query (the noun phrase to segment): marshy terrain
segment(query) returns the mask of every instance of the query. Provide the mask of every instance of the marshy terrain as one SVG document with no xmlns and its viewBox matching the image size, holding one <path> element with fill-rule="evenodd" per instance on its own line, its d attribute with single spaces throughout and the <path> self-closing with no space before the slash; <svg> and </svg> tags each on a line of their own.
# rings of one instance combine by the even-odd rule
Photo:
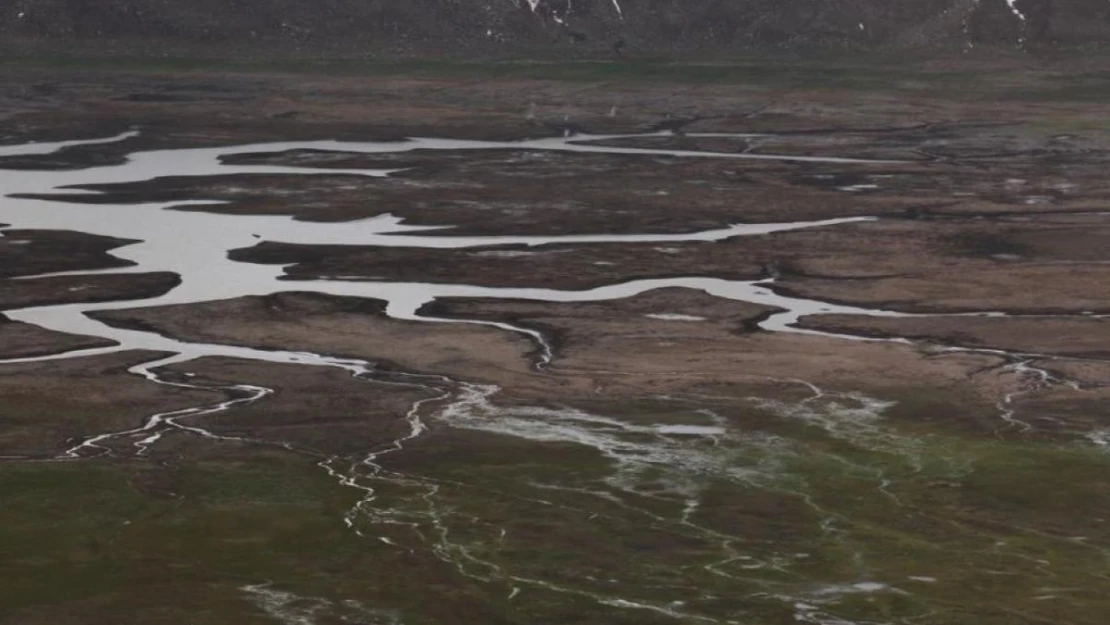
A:
<svg viewBox="0 0 1110 625">
<path fill-rule="evenodd" d="M 0 76 L 0 536 L 0 624 L 601 624 L 1101 625 L 1110 606 L 1110 288 L 1110 133 L 1104 117 L 1109 73 L 1089 59 L 1062 73 L 1001 60 L 954 69 L 836 64 L 689 66 L 639 63 L 351 65 L 323 74 L 52 66 L 4 66 Z"/>
</svg>

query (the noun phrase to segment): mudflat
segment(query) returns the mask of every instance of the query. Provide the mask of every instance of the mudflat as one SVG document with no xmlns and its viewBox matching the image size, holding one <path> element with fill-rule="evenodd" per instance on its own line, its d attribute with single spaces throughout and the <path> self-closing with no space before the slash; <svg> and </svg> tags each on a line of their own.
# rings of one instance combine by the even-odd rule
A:
<svg viewBox="0 0 1110 625">
<path fill-rule="evenodd" d="M 2 68 L 0 79 L 0 312 L 0 487 L 7 496 L 0 523 L 0 623 L 202 623 L 370 624 L 527 623 L 1101 624 L 1107 609 L 1110 339 L 1110 189 L 1103 174 L 1110 152 L 1098 74 L 999 63 L 906 68 L 898 77 L 806 88 L 760 71 L 716 83 L 641 75 L 642 66 L 468 66 L 407 76 L 370 68 L 329 75 Z"/>
</svg>

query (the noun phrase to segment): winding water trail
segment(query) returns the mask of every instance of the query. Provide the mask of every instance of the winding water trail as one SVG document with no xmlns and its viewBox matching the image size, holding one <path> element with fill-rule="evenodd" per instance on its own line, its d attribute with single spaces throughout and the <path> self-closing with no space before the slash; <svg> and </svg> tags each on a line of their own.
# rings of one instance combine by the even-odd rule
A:
<svg viewBox="0 0 1110 625">
<path fill-rule="evenodd" d="M 505 142 L 417 139 L 401 142 L 352 143 L 332 141 L 272 143 L 220 148 L 196 148 L 132 153 L 126 163 L 78 170 L 0 172 L 4 197 L 0 206 L 0 220 L 14 228 L 76 231 L 139 241 L 112 252 L 132 266 L 91 272 L 65 272 L 70 275 L 170 272 L 181 277 L 181 284 L 160 297 L 122 302 L 35 307 L 7 312 L 10 318 L 58 331 L 116 340 L 119 346 L 45 357 L 65 358 L 133 349 L 148 349 L 175 353 L 158 366 L 209 355 L 309 364 L 336 364 L 321 356 L 184 343 L 150 333 L 108 327 L 86 316 L 90 312 L 132 307 L 194 303 L 305 289 L 324 294 L 377 298 L 388 302 L 388 315 L 401 319 L 420 319 L 416 312 L 424 305 L 441 297 L 490 297 L 572 302 L 620 298 L 667 286 L 701 287 L 719 296 L 780 305 L 790 312 L 768 321 L 767 329 L 799 331 L 788 327 L 801 315 L 822 312 L 888 314 L 775 295 L 760 282 L 732 282 L 695 277 L 631 282 L 578 292 L 543 289 L 501 289 L 463 285 L 326 281 L 282 281 L 283 267 L 231 261 L 227 252 L 266 241 L 304 244 L 431 248 L 467 248 L 514 244 L 538 246 L 544 244 L 705 241 L 866 221 L 867 217 L 773 224 L 739 224 L 697 233 L 644 235 L 491 236 L 466 237 L 432 233 L 436 228 L 405 225 L 389 214 L 344 224 L 305 222 L 282 216 L 249 216 L 175 210 L 183 204 L 202 205 L 212 201 L 142 204 L 76 204 L 40 198 L 72 186 L 145 181 L 164 176 L 200 176 L 249 174 L 387 176 L 390 170 L 326 170 L 291 167 L 226 165 L 222 156 L 301 149 L 334 150 L 355 153 L 391 153 L 423 150 L 519 149 L 710 158 L 753 158 L 742 154 L 598 146 L 596 142 L 629 136 L 582 136 Z M 0 155 L 48 154 L 61 149 L 127 140 L 137 135 L 131 131 L 115 138 L 5 147 Z M 542 346 L 544 360 L 552 357 L 543 337 L 536 332 L 493 322 L 480 322 L 525 333 Z M 851 159 L 808 157 L 801 160 L 840 163 Z M 36 195 L 38 199 L 12 197 Z"/>
</svg>

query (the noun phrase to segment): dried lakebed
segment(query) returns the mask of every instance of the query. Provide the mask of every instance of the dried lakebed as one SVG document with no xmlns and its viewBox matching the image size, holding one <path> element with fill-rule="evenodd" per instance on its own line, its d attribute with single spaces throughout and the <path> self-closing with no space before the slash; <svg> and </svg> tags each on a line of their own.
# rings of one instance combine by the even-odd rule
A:
<svg viewBox="0 0 1110 625">
<path fill-rule="evenodd" d="M 209 591 L 222 602 L 254 605 L 249 617 L 292 623 L 604 622 L 609 623 L 978 623 L 1095 622 L 1105 611 L 1106 558 L 1105 425 L 1085 417 L 1101 398 L 1098 354 L 1070 355 L 939 340 L 921 344 L 895 330 L 942 319 L 974 318 L 976 323 L 1031 318 L 996 310 L 927 314 L 820 301 L 781 288 L 775 269 L 748 281 L 696 275 L 635 280 L 576 290 L 377 280 L 359 276 L 288 280 L 285 267 L 232 260 L 230 252 L 263 244 L 471 250 L 733 241 L 781 233 L 834 230 L 875 223 L 871 217 L 724 226 L 695 233 L 535 236 L 455 236 L 445 229 L 407 225 L 391 215 L 327 224 L 280 216 L 221 214 L 211 200 L 136 204 L 90 201 L 100 192 L 66 187 L 142 182 L 157 178 L 252 175 L 389 177 L 396 171 L 227 164 L 228 156 L 297 150 L 384 154 L 412 151 L 519 150 L 697 159 L 774 160 L 821 165 L 883 165 L 882 161 L 627 147 L 621 141 L 660 136 L 579 136 L 523 141 L 298 142 L 133 153 L 125 163 L 72 170 L 4 172 L 0 221 L 16 232 L 71 231 L 119 240 L 111 267 L 20 275 L 11 284 L 124 276 L 151 281 L 152 291 L 23 306 L 16 298 L 4 313 L 25 339 L 2 364 L 14 383 L 83 363 L 107 379 L 124 371 L 169 394 L 173 407 L 146 413 L 139 423 L 76 435 L 55 453 L 3 451 L 17 471 L 46 466 L 62 481 L 76 464 L 104 477 L 138 462 L 178 464 L 189 454 L 221 467 L 241 454 L 234 468 L 208 476 L 265 502 L 288 495 L 328 498 L 329 520 L 346 531 L 343 548 L 315 543 L 298 559 L 218 561 L 226 575 Z M 271 429 L 264 421 L 292 419 L 288 393 L 316 394 L 351 383 L 341 393 L 369 403 L 394 402 L 374 416 L 389 423 L 361 436 L 366 448 L 350 451 L 352 441 L 312 439 L 295 427 Z M 132 139 L 129 133 L 109 139 L 3 147 L 2 156 L 35 155 Z M 265 517 L 225 521 L 229 539 L 241 527 L 270 537 Z M 956 418 L 913 419 L 934 410 L 968 412 L 974 428 Z M 358 549 L 365 561 L 338 560 L 332 549 Z M 743 138 L 749 135 L 690 133 L 689 140 Z M 294 468 L 307 460 L 320 469 L 306 478 Z M 1022 401 L 1047 402 L 1045 411 L 1020 410 Z M 151 520 L 150 540 L 173 529 Z M 884 319 L 883 332 L 868 331 L 866 318 Z M 52 349 L 42 332 L 65 335 Z M 1098 320 L 1101 315 L 1076 313 L 1058 317 Z"/>
</svg>

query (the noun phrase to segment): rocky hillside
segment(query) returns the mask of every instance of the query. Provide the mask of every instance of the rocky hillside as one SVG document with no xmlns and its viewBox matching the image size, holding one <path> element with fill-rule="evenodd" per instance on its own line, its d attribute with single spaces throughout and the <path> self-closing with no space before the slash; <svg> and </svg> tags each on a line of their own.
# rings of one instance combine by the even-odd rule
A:
<svg viewBox="0 0 1110 625">
<path fill-rule="evenodd" d="M 91 40 L 145 41 L 149 52 L 157 52 L 160 44 L 227 44 L 310 51 L 327 50 L 349 53 L 414 55 L 444 53 L 471 55 L 549 53 L 565 55 L 621 54 L 634 56 L 721 53 L 749 50 L 838 48 L 843 49 L 963 48 L 986 45 L 1031 49 L 1044 46 L 1093 47 L 1110 41 L 1110 0 L 0 0 L 0 36 L 8 42 Z"/>
</svg>

